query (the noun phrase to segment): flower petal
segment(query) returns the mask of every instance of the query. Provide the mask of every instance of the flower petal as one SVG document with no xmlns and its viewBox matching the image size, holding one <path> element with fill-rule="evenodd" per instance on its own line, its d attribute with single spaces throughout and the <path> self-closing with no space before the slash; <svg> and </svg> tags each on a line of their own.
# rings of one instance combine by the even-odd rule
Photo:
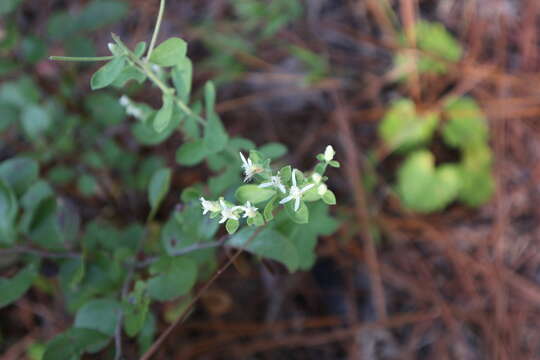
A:
<svg viewBox="0 0 540 360">
<path fill-rule="evenodd" d="M 271 182 L 265 182 L 267 183 L 263 183 L 258 186 L 260 188 L 264 188 L 268 187 L 273 186 L 273 183 Z"/>
<path fill-rule="evenodd" d="M 299 210 L 300 204 L 300 199 L 299 197 L 295 199 L 295 203 L 294 210 L 295 212 Z"/>
<path fill-rule="evenodd" d="M 294 198 L 290 195 L 282 199 L 279 203 L 282 204 L 286 203 L 293 199 Z"/>
<path fill-rule="evenodd" d="M 303 193 L 311 189 L 314 185 L 315 184 L 309 184 L 307 185 L 300 190 L 300 193 Z"/>
</svg>

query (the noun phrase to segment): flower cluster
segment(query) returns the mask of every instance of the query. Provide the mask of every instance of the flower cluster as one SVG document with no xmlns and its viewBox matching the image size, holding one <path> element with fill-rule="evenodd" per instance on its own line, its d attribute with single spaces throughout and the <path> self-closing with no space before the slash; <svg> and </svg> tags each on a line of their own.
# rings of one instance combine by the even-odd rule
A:
<svg viewBox="0 0 540 360">
<path fill-rule="evenodd" d="M 336 204 L 335 196 L 325 183 L 327 178 L 324 174 L 328 166 L 339 167 L 339 163 L 334 160 L 335 150 L 329 145 L 322 154 L 317 155 L 318 162 L 313 171 L 305 173 L 290 166 L 283 167 L 277 171 L 272 170 L 269 160 L 265 160 L 261 153 L 252 150 L 247 157 L 240 152 L 241 166 L 244 174 L 244 182 L 256 181 L 259 183 L 240 186 L 236 192 L 236 198 L 245 205 L 236 205 L 227 201 L 223 197 L 216 201 L 211 201 L 200 197 L 203 214 L 210 213 L 211 218 L 221 216 L 219 223 L 226 223 L 226 227 L 230 234 L 237 230 L 241 218 L 245 218 L 249 226 L 259 226 L 273 218 L 273 211 L 278 205 L 282 205 L 293 221 L 305 224 L 308 220 L 308 209 L 305 203 L 321 200 L 330 205 Z M 263 213 L 264 217 L 255 205 L 266 201 Z"/>
</svg>

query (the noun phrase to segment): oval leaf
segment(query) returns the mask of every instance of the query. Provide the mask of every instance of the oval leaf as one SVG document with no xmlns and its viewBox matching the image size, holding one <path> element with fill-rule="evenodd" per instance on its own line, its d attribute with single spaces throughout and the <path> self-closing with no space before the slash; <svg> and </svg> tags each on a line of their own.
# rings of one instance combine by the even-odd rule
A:
<svg viewBox="0 0 540 360">
<path fill-rule="evenodd" d="M 169 190 L 172 173 L 171 169 L 167 168 L 163 168 L 156 171 L 150 180 L 148 192 L 150 207 L 151 205 L 151 213 L 155 213 L 159 207 L 160 204 Z"/>
<path fill-rule="evenodd" d="M 185 294 L 189 292 L 195 283 L 197 276 L 197 268 L 195 264 L 191 259 L 183 257 L 162 257 L 159 261 L 152 265 L 150 272 L 155 275 L 148 282 L 148 292 L 151 298 L 161 301 L 168 301 Z"/>
<path fill-rule="evenodd" d="M 266 188 L 260 188 L 256 185 L 250 184 L 248 185 L 244 185 L 238 188 L 235 194 L 235 196 L 239 202 L 244 203 L 247 201 L 249 201 L 253 204 L 261 203 L 269 199 L 276 194 L 276 191 Z"/>
<path fill-rule="evenodd" d="M 116 57 L 112 60 L 103 66 L 92 76 L 91 81 L 91 89 L 94 90 L 104 88 L 112 84 L 116 79 L 122 72 L 124 68 L 125 64 L 125 59 L 122 55 L 122 57 Z"/>
<path fill-rule="evenodd" d="M 38 274 L 36 265 L 30 264 L 13 277 L 8 279 L 4 278 L 0 278 L 0 309 L 12 303 L 17 300 L 24 295 L 31 285 Z"/>
<path fill-rule="evenodd" d="M 179 38 L 174 37 L 167 40 L 162 43 L 157 47 L 153 51 L 149 60 L 156 65 L 165 67 L 169 66 L 173 66 L 177 64 L 186 56 L 187 50 L 187 43 L 183 40 Z"/>
<path fill-rule="evenodd" d="M 224 149 L 227 144 L 228 140 L 228 135 L 218 115 L 214 113 L 210 113 L 212 114 L 207 114 L 207 123 L 205 127 L 204 134 L 204 143 L 209 153 L 215 153 L 220 151 Z"/>
<path fill-rule="evenodd" d="M 194 141 L 183 143 L 178 149 L 176 153 L 176 160 L 179 164 L 187 166 L 193 166 L 198 164 L 203 161 L 207 154 L 206 148 L 204 144 L 202 138 Z"/>
<path fill-rule="evenodd" d="M 172 117 L 174 106 L 174 99 L 173 95 L 167 94 L 163 96 L 163 104 L 161 108 L 157 113 L 154 119 L 153 125 L 154 129 L 157 133 L 160 133 L 167 129 Z"/>
<path fill-rule="evenodd" d="M 287 267 L 290 272 L 294 272 L 298 268 L 299 260 L 299 256 L 296 248 L 292 242 L 277 231 L 268 228 L 261 231 L 255 235 L 256 228 L 244 228 L 227 241 L 227 245 L 236 248 L 242 248 L 254 254 L 281 262 Z"/>
</svg>

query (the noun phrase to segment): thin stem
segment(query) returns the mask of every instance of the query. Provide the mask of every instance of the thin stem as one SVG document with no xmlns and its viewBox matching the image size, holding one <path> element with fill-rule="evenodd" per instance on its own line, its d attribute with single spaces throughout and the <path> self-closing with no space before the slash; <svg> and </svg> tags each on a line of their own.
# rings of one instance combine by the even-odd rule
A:
<svg viewBox="0 0 540 360">
<path fill-rule="evenodd" d="M 57 56 L 50 56 L 48 60 L 57 61 L 80 62 L 88 62 L 107 61 L 111 60 L 115 57 L 114 56 L 92 57 L 77 57 Z"/>
<path fill-rule="evenodd" d="M 150 67 L 148 63 L 140 60 L 121 40 L 117 35 L 113 34 L 112 35 L 113 40 L 119 45 L 134 64 L 138 66 L 143 73 L 157 86 L 159 87 L 164 94 L 175 94 L 175 89 L 167 86 L 164 82 L 159 79 Z M 201 117 L 193 112 L 183 101 L 176 97 L 175 101 L 178 107 L 183 111 L 190 116 L 194 117 L 202 126 L 206 125 L 206 121 Z"/>
<path fill-rule="evenodd" d="M 175 327 L 184 322 L 195 304 L 218 278 L 232 265 L 249 245 L 265 227 L 264 225 L 255 230 L 253 234 L 247 239 L 243 247 L 239 248 L 233 256 L 207 281 L 193 298 L 174 323 L 169 326 L 143 355 L 140 360 L 149 360 L 158 349 L 166 338 L 168 337 Z"/>
<path fill-rule="evenodd" d="M 160 28 L 164 12 L 165 6 L 165 0 L 161 0 L 156 25 L 154 31 L 148 51 L 146 58 L 146 62 L 151 57 L 157 38 Z"/>
</svg>

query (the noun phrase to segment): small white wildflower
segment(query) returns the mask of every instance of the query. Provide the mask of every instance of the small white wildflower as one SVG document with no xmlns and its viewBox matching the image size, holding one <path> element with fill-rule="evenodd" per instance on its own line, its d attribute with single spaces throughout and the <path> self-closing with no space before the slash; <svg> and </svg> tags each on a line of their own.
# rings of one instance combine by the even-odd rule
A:
<svg viewBox="0 0 540 360">
<path fill-rule="evenodd" d="M 325 150 L 324 155 L 324 160 L 327 162 L 329 162 L 333 160 L 335 153 L 335 152 L 332 146 L 330 145 L 328 145 Z"/>
<path fill-rule="evenodd" d="M 258 209 L 259 208 L 254 207 L 248 200 L 245 205 L 246 206 L 242 206 L 241 208 L 244 212 L 243 218 L 252 218 L 256 217 Z"/>
<path fill-rule="evenodd" d="M 284 204 L 294 199 L 295 200 L 294 209 L 297 212 L 300 207 L 300 202 L 303 194 L 314 186 L 316 185 L 312 184 L 309 184 L 305 186 L 301 189 L 297 186 L 296 179 L 296 169 L 294 169 L 292 175 L 292 185 L 290 189 L 289 196 L 288 196 L 284 198 L 280 201 L 280 204 Z"/>
<path fill-rule="evenodd" d="M 113 43 L 109 43 L 107 44 L 109 51 L 110 49 L 110 52 L 114 54 L 114 53 L 116 49 L 116 45 Z"/>
<path fill-rule="evenodd" d="M 271 176 L 270 182 L 262 183 L 259 186 L 259 188 L 274 187 L 280 190 L 282 193 L 286 193 L 286 189 L 284 185 L 282 184 L 281 179 L 278 172 L 278 175 L 276 176 Z"/>
<path fill-rule="evenodd" d="M 312 174 L 312 179 L 315 184 L 319 184 L 322 180 L 322 176 L 318 173 L 316 172 Z"/>
<path fill-rule="evenodd" d="M 321 196 L 322 196 L 327 192 L 328 188 L 326 184 L 321 184 L 317 189 L 318 194 Z"/>
<path fill-rule="evenodd" d="M 223 223 L 229 219 L 236 220 L 238 220 L 238 217 L 235 211 L 242 207 L 236 206 L 228 207 L 224 201 L 222 197 L 219 200 L 221 208 L 221 215 L 222 217 L 219 222 L 220 224 Z"/>
<path fill-rule="evenodd" d="M 161 67 L 155 64 L 152 64 L 151 67 L 152 71 L 156 73 L 160 73 L 161 71 Z"/>
<path fill-rule="evenodd" d="M 119 103 L 124 107 L 127 114 L 134 117 L 138 119 L 140 119 L 143 117 L 143 113 L 141 109 L 132 103 L 132 102 L 128 97 L 124 95 L 119 99 Z"/>
<path fill-rule="evenodd" d="M 128 96 L 124 95 L 119 99 L 120 106 L 121 104 L 124 107 L 126 107 L 130 105 L 130 100 Z"/>
<path fill-rule="evenodd" d="M 126 107 L 126 113 L 138 119 L 142 118 L 143 114 L 140 108 L 130 105 Z"/>
<path fill-rule="evenodd" d="M 220 206 L 215 201 L 211 201 L 207 200 L 203 197 L 200 197 L 200 201 L 203 209 L 203 215 L 205 215 L 209 212 L 217 212 L 221 210 Z"/>
<path fill-rule="evenodd" d="M 248 157 L 248 159 L 247 160 L 241 152 L 240 151 L 240 155 L 243 165 L 242 163 L 242 167 L 244 170 L 244 176 L 245 174 L 244 182 L 246 182 L 250 180 L 254 175 L 262 171 L 263 170 L 259 167 L 253 164 L 252 160 Z"/>
</svg>

